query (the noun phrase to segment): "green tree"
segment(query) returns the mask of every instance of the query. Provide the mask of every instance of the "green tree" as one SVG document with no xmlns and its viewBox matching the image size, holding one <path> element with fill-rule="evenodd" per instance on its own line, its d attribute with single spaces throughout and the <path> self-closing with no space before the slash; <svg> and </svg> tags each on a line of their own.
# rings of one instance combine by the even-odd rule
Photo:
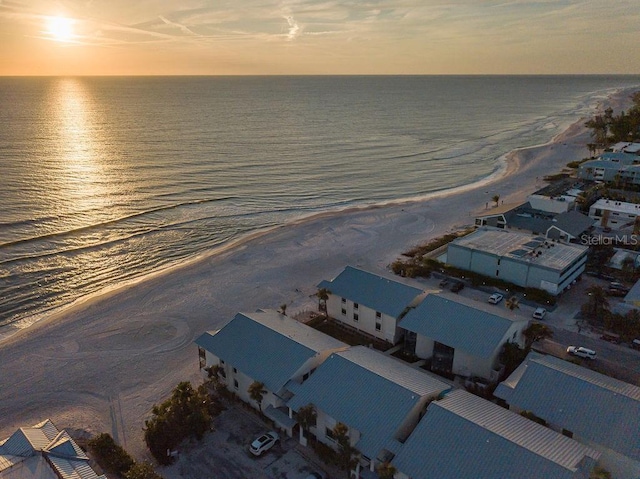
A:
<svg viewBox="0 0 640 479">
<path fill-rule="evenodd" d="M 281 314 L 285 315 L 286 316 L 287 305 L 288 304 L 285 303 L 281 304 L 280 309 Z"/>
<path fill-rule="evenodd" d="M 350 443 L 350 438 L 348 434 L 348 427 L 342 423 L 337 423 L 332 431 L 335 439 L 338 445 L 338 456 L 337 458 L 338 466 L 347 471 L 349 477 L 351 476 L 350 471 L 356 467 L 357 461 L 356 455 L 357 451 Z"/>
<path fill-rule="evenodd" d="M 547 325 L 540 323 L 531 323 L 523 332 L 525 339 L 525 351 L 529 351 L 535 342 L 539 341 L 553 337 L 553 332 Z"/>
<path fill-rule="evenodd" d="M 388 462 L 384 462 L 378 466 L 376 471 L 380 479 L 393 479 L 397 471 L 395 467 Z"/>
<path fill-rule="evenodd" d="M 581 311 L 587 318 L 591 322 L 600 324 L 604 323 L 605 318 L 609 311 L 609 302 L 605 290 L 599 286 L 595 285 L 588 288 L 586 291 L 588 295 L 588 301 L 582 306 Z"/>
<path fill-rule="evenodd" d="M 496 206 L 498 206 L 500 198 L 500 195 L 498 194 L 496 194 L 492 196 L 492 201 L 494 201 Z"/>
<path fill-rule="evenodd" d="M 509 298 L 505 301 L 505 307 L 511 311 L 514 311 L 515 309 L 519 309 L 519 302 L 518 298 L 514 295 Z"/>
<path fill-rule="evenodd" d="M 227 386 L 224 381 L 223 380 L 225 373 L 223 366 L 219 364 L 215 364 L 205 368 L 205 370 L 207 373 L 207 383 L 218 393 Z"/>
<path fill-rule="evenodd" d="M 248 392 L 251 399 L 255 401 L 258 405 L 261 412 L 261 406 L 264 396 L 266 392 L 264 383 L 255 381 L 248 387 Z"/>
<path fill-rule="evenodd" d="M 636 271 L 635 261 L 634 258 L 627 256 L 622 261 L 621 266 L 623 275 L 625 280 L 630 282 L 635 279 Z"/>
<path fill-rule="evenodd" d="M 500 363 L 504 365 L 505 367 L 504 375 L 507 376 L 513 372 L 522 362 L 526 358 L 527 351 L 523 349 L 516 343 L 510 342 L 506 342 L 503 346 L 499 358 Z"/>
<path fill-rule="evenodd" d="M 299 408 L 296 416 L 298 423 L 300 427 L 300 441 L 302 444 L 304 437 L 304 433 L 309 432 L 311 428 L 316 426 L 317 420 L 317 413 L 314 404 L 309 404 Z"/>
<path fill-rule="evenodd" d="M 330 291 L 326 288 L 321 288 L 317 291 L 316 295 L 318 298 L 319 303 L 318 306 L 320 311 L 327 311 L 327 302 L 329 298 Z"/>
<path fill-rule="evenodd" d="M 101 433 L 90 440 L 88 444 L 90 450 L 93 456 L 98 463 L 105 471 L 122 477 L 134 464 L 134 460 L 121 446 L 116 443 L 111 435 L 107 433 Z"/>
<path fill-rule="evenodd" d="M 124 476 L 125 479 L 164 479 L 160 475 L 156 473 L 152 465 L 146 461 L 142 463 L 136 463 Z"/>
<path fill-rule="evenodd" d="M 611 473 L 605 469 L 600 466 L 596 466 L 592 471 L 590 475 L 590 479 L 611 479 Z"/>
</svg>

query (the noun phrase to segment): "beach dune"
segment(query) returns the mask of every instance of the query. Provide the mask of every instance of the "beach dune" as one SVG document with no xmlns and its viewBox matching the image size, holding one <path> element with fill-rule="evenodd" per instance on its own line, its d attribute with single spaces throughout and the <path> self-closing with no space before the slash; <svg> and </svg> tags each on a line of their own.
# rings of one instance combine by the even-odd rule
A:
<svg viewBox="0 0 640 479">
<path fill-rule="evenodd" d="M 92 433 L 107 432 L 138 458 L 148 457 L 143 442 L 143 426 L 153 404 L 162 401 L 179 381 L 200 382 L 197 349 L 192 341 L 204 331 L 220 328 L 239 311 L 251 311 L 261 308 L 277 308 L 286 303 L 288 313 L 317 308 L 316 285 L 323 279 L 331 279 L 348 264 L 379 273 L 388 273 L 388 265 L 410 247 L 466 225 L 473 224 L 474 214 L 492 205 L 492 196 L 498 194 L 505 203 L 523 201 L 528 194 L 545 185 L 543 176 L 561 170 L 569 161 L 586 157 L 589 137 L 581 119 L 550 144 L 513 152 L 505 157 L 505 167 L 494 178 L 468 188 L 436 194 L 422 200 L 320 215 L 260 234 L 202 259 L 83 303 L 17 333 L 0 343 L 0 438 L 6 437 L 18 427 L 34 424 L 49 416 L 59 428 L 82 429 Z M 609 100 L 614 106 L 626 100 L 629 92 L 623 92 Z"/>
</svg>

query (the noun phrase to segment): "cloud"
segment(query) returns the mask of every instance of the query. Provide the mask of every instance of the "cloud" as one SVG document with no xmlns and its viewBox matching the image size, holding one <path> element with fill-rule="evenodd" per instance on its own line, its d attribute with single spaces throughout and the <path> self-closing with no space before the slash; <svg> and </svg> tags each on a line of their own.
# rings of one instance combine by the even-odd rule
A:
<svg viewBox="0 0 640 479">
<path fill-rule="evenodd" d="M 285 17 L 287 21 L 289 26 L 289 30 L 287 36 L 287 40 L 290 41 L 295 40 L 295 39 L 301 32 L 301 28 L 292 16 L 287 16 L 289 17 Z"/>
</svg>

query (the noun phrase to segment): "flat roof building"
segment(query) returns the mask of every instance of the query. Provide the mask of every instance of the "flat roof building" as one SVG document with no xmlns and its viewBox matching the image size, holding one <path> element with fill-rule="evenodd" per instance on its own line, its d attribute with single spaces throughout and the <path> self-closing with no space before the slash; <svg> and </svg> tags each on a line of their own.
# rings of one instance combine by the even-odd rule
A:
<svg viewBox="0 0 640 479">
<path fill-rule="evenodd" d="M 449 244 L 447 252 L 447 263 L 456 267 L 503 280 L 521 286 L 541 289 L 553 294 L 559 294 L 565 289 L 584 271 L 588 247 L 580 245 L 565 244 L 525 234 L 490 228 L 480 228 L 474 232 L 455 240 Z"/>
</svg>

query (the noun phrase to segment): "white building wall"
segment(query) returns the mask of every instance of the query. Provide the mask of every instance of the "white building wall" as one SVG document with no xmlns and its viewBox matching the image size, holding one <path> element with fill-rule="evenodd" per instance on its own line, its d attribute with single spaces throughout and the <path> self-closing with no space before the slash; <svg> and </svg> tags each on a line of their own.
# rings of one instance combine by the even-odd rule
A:
<svg viewBox="0 0 640 479">
<path fill-rule="evenodd" d="M 400 330 L 397 326 L 397 319 L 389 315 L 374 310 L 362 304 L 357 304 L 348 298 L 343 298 L 336 295 L 330 294 L 327 303 L 327 314 L 338 321 L 353 328 L 385 341 L 396 344 L 400 336 Z M 376 313 L 380 313 L 380 318 L 378 318 Z M 379 330 L 377 327 L 378 323 L 380 326 Z"/>
<path fill-rule="evenodd" d="M 415 353 L 416 356 L 422 359 L 428 359 L 433 356 L 434 342 L 433 340 L 423 335 L 417 334 L 416 340 Z"/>
<path fill-rule="evenodd" d="M 477 376 L 488 379 L 492 378 L 492 372 L 495 360 L 494 357 L 486 358 L 481 358 L 469 354 L 459 349 L 455 349 L 453 364 L 452 369 L 453 374 L 464 376 Z"/>
<path fill-rule="evenodd" d="M 560 213 L 568 211 L 573 207 L 574 203 L 569 197 L 561 196 L 552 198 L 547 196 L 539 195 L 529 195 L 527 199 L 530 203 L 532 208 L 548 212 L 556 213 Z"/>
<path fill-rule="evenodd" d="M 319 441 L 335 449 L 338 446 L 336 442 L 326 434 L 327 430 L 332 430 L 337 425 L 339 421 L 327 414 L 322 410 L 316 409 L 317 416 L 316 421 L 316 426 L 310 429 Z M 360 440 L 360 432 L 352 428 L 347 424 L 344 424 L 349 428 L 348 431 L 351 446 L 355 447 L 356 443 Z"/>
</svg>

